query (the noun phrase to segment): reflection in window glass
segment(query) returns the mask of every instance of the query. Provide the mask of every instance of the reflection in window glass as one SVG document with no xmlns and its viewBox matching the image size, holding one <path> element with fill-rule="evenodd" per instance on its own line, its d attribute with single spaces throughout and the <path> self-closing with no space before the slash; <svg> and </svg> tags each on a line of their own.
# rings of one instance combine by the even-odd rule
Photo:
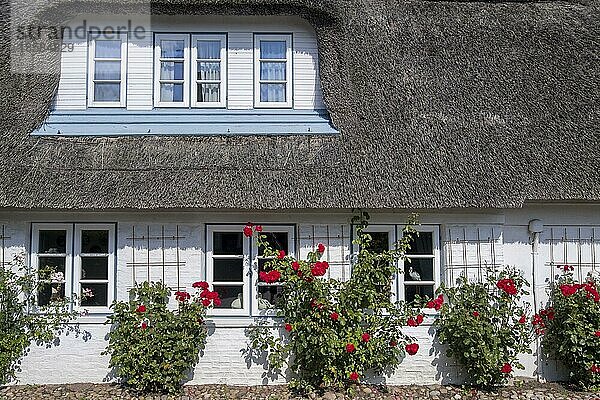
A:
<svg viewBox="0 0 600 400">
<path fill-rule="evenodd" d="M 219 295 L 222 302 L 221 306 L 216 306 L 216 308 L 233 309 L 241 309 L 244 307 L 243 300 L 243 286 L 227 286 L 215 284 L 213 288 Z"/>
<path fill-rule="evenodd" d="M 213 232 L 213 254 L 218 255 L 243 255 L 243 234 L 240 232 Z"/>
<path fill-rule="evenodd" d="M 39 244 L 38 253 L 47 254 L 61 254 L 66 253 L 66 236 L 67 234 L 65 230 L 43 230 L 39 232 Z"/>
<path fill-rule="evenodd" d="M 89 254 L 94 253 L 98 254 L 99 253 L 104 254 L 108 253 L 109 243 L 109 232 L 106 230 L 83 230 L 81 234 L 81 252 Z"/>
</svg>

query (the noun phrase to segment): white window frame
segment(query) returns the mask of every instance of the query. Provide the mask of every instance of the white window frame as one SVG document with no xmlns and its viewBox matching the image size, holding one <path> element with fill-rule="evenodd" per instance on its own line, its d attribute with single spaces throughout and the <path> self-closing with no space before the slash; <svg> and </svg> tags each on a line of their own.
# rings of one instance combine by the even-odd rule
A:
<svg viewBox="0 0 600 400">
<path fill-rule="evenodd" d="M 31 267 L 31 271 L 37 274 L 40 268 L 39 257 L 48 257 L 65 258 L 65 268 L 64 279 L 65 291 L 64 295 L 73 301 L 72 288 L 73 272 L 72 265 L 73 224 L 43 223 L 32 223 L 31 246 L 30 263 Z M 39 253 L 39 240 L 40 231 L 66 231 L 65 253 Z M 36 290 L 35 297 L 35 307 L 38 303 L 38 294 Z"/>
<path fill-rule="evenodd" d="M 88 101 L 88 107 L 126 107 L 127 68 L 127 59 L 128 37 L 127 33 L 121 32 L 108 33 L 88 32 L 88 91 L 87 95 Z M 94 94 L 95 76 L 95 68 L 96 60 L 103 61 L 121 61 L 120 100 L 117 102 L 111 102 L 95 101 Z M 95 52 L 96 42 L 104 40 L 121 40 L 121 58 L 106 58 L 96 59 Z M 116 83 L 116 80 L 97 80 L 101 82 L 109 82 Z"/>
<path fill-rule="evenodd" d="M 257 316 L 275 316 L 278 309 L 259 309 L 258 304 L 258 286 L 274 286 L 281 285 L 280 283 L 268 284 L 259 282 L 259 259 L 264 258 L 258 256 L 259 250 L 255 238 L 251 238 L 252 262 L 252 315 Z M 281 232 L 289 234 L 288 235 L 288 256 L 295 257 L 296 250 L 295 247 L 296 240 L 295 235 L 295 225 L 263 225 L 263 232 L 268 233 L 276 233 Z"/>
<path fill-rule="evenodd" d="M 398 299 L 405 300 L 405 286 L 433 286 L 434 294 L 441 283 L 441 272 L 440 237 L 440 229 L 438 225 L 421 225 L 413 227 L 416 231 L 426 233 L 424 232 L 432 233 L 432 246 L 433 254 L 429 255 L 408 255 L 408 259 L 433 259 L 433 281 L 408 281 L 404 279 L 404 273 L 405 261 L 401 260 L 399 267 L 402 272 L 398 274 Z M 397 236 L 402 235 L 402 231 L 404 227 L 399 225 L 397 228 Z"/>
<path fill-rule="evenodd" d="M 250 316 L 250 312 L 251 308 L 250 303 L 251 296 L 250 285 L 251 280 L 250 273 L 250 238 L 243 237 L 243 254 L 236 257 L 235 255 L 214 255 L 213 233 L 218 232 L 235 232 L 243 235 L 243 229 L 245 225 L 207 225 L 206 236 L 206 273 L 207 281 L 213 291 L 214 289 L 214 279 L 213 258 L 235 258 L 240 257 L 243 261 L 242 282 L 215 282 L 219 286 L 243 286 L 243 307 L 239 309 L 226 309 L 214 308 L 208 312 L 210 316 Z"/>
<path fill-rule="evenodd" d="M 96 313 L 109 313 L 112 304 L 115 298 L 115 224 L 75 224 L 74 247 L 74 255 L 72 287 L 72 291 L 77 294 L 77 303 L 75 308 L 78 310 L 88 309 Z M 81 279 L 82 263 L 81 257 L 84 256 L 107 256 L 108 260 L 108 280 L 85 280 Z M 81 253 L 81 244 L 82 230 L 103 230 L 108 231 L 108 253 L 96 254 L 85 254 Z M 87 283 L 107 283 L 107 306 L 81 306 L 81 293 L 78 286 L 84 281 Z"/>
<path fill-rule="evenodd" d="M 192 77 L 191 82 L 191 100 L 192 107 L 199 108 L 225 108 L 227 103 L 227 34 L 194 34 L 192 37 L 192 46 L 191 65 L 190 72 Z M 197 63 L 200 61 L 213 62 L 216 60 L 206 59 L 199 59 L 197 45 L 198 41 L 220 41 L 221 45 L 220 58 L 220 81 L 215 81 L 199 80 L 197 76 Z M 198 83 L 220 83 L 220 102 L 199 102 L 197 97 L 198 95 Z"/>
<path fill-rule="evenodd" d="M 397 238 L 396 231 L 397 233 L 396 225 L 388 225 L 379 224 L 375 225 L 368 225 L 364 230 L 365 233 L 379 233 L 379 232 L 388 234 L 388 250 L 394 249 L 394 245 L 397 241 L 396 236 Z M 398 298 L 398 279 L 397 274 L 393 274 L 392 278 L 391 289 L 391 301 L 396 302 Z M 355 231 L 356 233 L 356 226 Z"/>
<path fill-rule="evenodd" d="M 292 108 L 293 106 L 293 39 L 291 32 L 290 34 L 254 34 L 254 102 L 255 108 Z M 268 61 L 280 62 L 282 59 L 269 60 L 271 59 L 261 59 L 260 54 L 260 41 L 286 41 L 286 100 L 283 102 L 261 102 L 260 93 L 261 83 L 283 83 L 283 81 L 261 81 L 260 68 L 261 62 L 270 62 Z"/>
<path fill-rule="evenodd" d="M 163 33 L 154 33 L 154 107 L 173 107 L 182 108 L 189 107 L 190 103 L 190 34 L 186 33 L 175 34 Z M 161 80 L 161 61 L 175 61 L 180 62 L 181 58 L 162 58 L 160 44 L 162 40 L 184 40 L 184 55 L 183 62 L 184 66 L 183 79 L 183 102 L 164 102 L 160 100 L 160 88 L 161 82 L 170 83 L 180 83 L 180 80 Z"/>
</svg>

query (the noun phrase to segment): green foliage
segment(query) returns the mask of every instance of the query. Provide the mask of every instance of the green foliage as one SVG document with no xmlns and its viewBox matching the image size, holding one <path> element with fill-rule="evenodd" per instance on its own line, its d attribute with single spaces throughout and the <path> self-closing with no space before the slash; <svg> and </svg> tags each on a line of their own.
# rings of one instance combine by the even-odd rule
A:
<svg viewBox="0 0 600 400">
<path fill-rule="evenodd" d="M 0 267 L 0 385 L 16 380 L 16 372 L 19 372 L 22 359 L 29 351 L 31 344 L 51 346 L 64 331 L 78 331 L 76 325 L 66 325 L 78 315 L 69 311 L 69 300 L 52 301 L 48 306 L 35 306 L 35 293 L 48 283 L 41 282 L 37 274 L 29 273 L 25 265 L 25 259 L 23 255 L 17 255 L 9 267 Z"/>
<path fill-rule="evenodd" d="M 584 388 L 600 388 L 600 297 L 598 290 L 599 281 L 598 277 L 589 277 L 583 284 L 574 280 L 571 267 L 564 265 L 564 274 L 552 285 L 550 299 L 552 307 L 541 311 L 534 319 L 538 333 L 542 335 L 542 345 L 545 352 L 559 360 L 569 369 L 572 381 Z"/>
<path fill-rule="evenodd" d="M 358 224 L 357 236 L 354 242 L 360 250 L 353 265 L 352 278 L 345 282 L 325 278 L 328 264 L 320 260 L 323 248 L 309 254 L 307 260 L 296 260 L 273 249 L 268 242 L 267 236 L 259 233 L 257 237 L 258 244 L 266 257 L 273 257 L 261 275 L 262 281 L 277 280 L 283 282 L 283 291 L 278 304 L 277 316 L 283 319 L 285 329 L 274 336 L 273 330 L 263 324 L 249 329 L 252 350 L 260 353 L 267 352 L 270 372 L 281 373 L 287 365 L 293 374 L 291 386 L 303 390 L 311 390 L 324 387 L 344 387 L 347 383 L 361 380 L 368 372 L 377 374 L 386 371 L 393 371 L 405 355 L 405 345 L 411 344 L 411 352 L 418 349 L 413 339 L 403 333 L 401 328 L 419 311 L 402 302 L 394 305 L 390 299 L 390 289 L 393 275 L 398 272 L 397 261 L 403 258 L 410 245 L 411 237 L 416 234 L 411 225 L 412 219 L 404 230 L 405 234 L 392 250 L 378 253 L 371 250 L 372 237 L 366 231 L 368 215 L 364 214 L 353 222 Z M 422 322 L 422 314 L 418 319 Z"/>
<path fill-rule="evenodd" d="M 115 302 L 112 306 L 114 313 L 107 319 L 112 325 L 107 348 L 103 354 L 110 354 L 110 367 L 114 368 L 115 375 L 124 383 L 140 391 L 173 393 L 179 390 L 183 381 L 199 361 L 199 352 L 205 347 L 207 332 L 204 322 L 207 307 L 219 301 L 215 293 L 207 290 L 208 285 L 204 282 L 198 282 L 193 285 L 199 289 L 192 297 L 186 292 L 176 292 L 177 310 L 170 310 L 168 306 L 171 290 L 162 283 L 151 283 L 145 282 L 131 289 L 129 302 Z"/>
<path fill-rule="evenodd" d="M 528 315 L 529 305 L 521 302 L 521 296 L 529 294 L 524 288 L 530 286 L 515 268 L 507 268 L 502 271 L 488 270 L 485 282 L 470 282 L 462 275 L 456 287 L 441 286 L 438 292 L 443 295 L 446 301 L 441 305 L 440 314 L 435 324 L 439 341 L 448 346 L 447 355 L 454 358 L 465 367 L 467 380 L 474 385 L 487 387 L 505 383 L 513 368 L 524 368 L 517 360 L 519 353 L 531 353 L 530 345 L 533 340 L 533 331 Z"/>
</svg>

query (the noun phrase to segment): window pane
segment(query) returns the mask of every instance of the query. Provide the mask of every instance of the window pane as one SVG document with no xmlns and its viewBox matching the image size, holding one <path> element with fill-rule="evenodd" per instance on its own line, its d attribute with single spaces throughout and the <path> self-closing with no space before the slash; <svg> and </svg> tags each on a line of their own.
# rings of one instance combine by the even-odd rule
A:
<svg viewBox="0 0 600 400">
<path fill-rule="evenodd" d="M 222 302 L 221 306 L 215 306 L 215 308 L 219 308 L 240 309 L 244 307 L 243 300 L 243 286 L 225 286 L 213 285 L 214 290 L 218 293 Z"/>
<path fill-rule="evenodd" d="M 426 297 L 433 298 L 434 294 L 433 285 L 427 286 L 419 286 L 405 285 L 405 299 L 407 302 L 411 302 L 415 300 L 415 295 L 418 294 L 422 297 Z"/>
<path fill-rule="evenodd" d="M 243 259 L 213 259 L 213 267 L 214 281 L 223 282 L 238 282 L 243 281 Z"/>
<path fill-rule="evenodd" d="M 41 280 L 49 280 L 57 282 L 62 282 L 65 278 L 65 267 L 66 259 L 63 257 L 38 257 L 38 275 Z"/>
<path fill-rule="evenodd" d="M 38 292 L 38 305 L 43 306 L 48 305 L 50 302 L 63 300 L 65 297 L 65 287 L 64 283 L 46 283 L 39 287 Z"/>
<path fill-rule="evenodd" d="M 120 83 L 94 83 L 94 101 L 101 102 L 116 102 L 120 101 L 120 90 L 121 86 Z"/>
<path fill-rule="evenodd" d="M 81 280 L 108 280 L 108 257 L 104 257 L 81 257 L 82 268 L 81 269 Z"/>
<path fill-rule="evenodd" d="M 258 286 L 258 310 L 275 308 L 278 302 L 281 298 L 281 294 L 283 290 L 283 287 L 279 285 L 272 285 L 268 286 Z"/>
<path fill-rule="evenodd" d="M 260 45 L 260 58 L 265 59 L 286 59 L 286 48 L 287 46 L 285 41 L 269 41 L 261 40 Z"/>
<path fill-rule="evenodd" d="M 95 64 L 94 79 L 99 80 L 121 80 L 121 61 L 96 61 Z"/>
<path fill-rule="evenodd" d="M 53 254 L 60 253 L 58 254 L 66 253 L 66 230 L 43 230 L 39 232 L 39 253 L 48 253 Z"/>
<path fill-rule="evenodd" d="M 173 84 L 161 83 L 160 98 L 162 102 L 183 102 L 183 84 Z"/>
<path fill-rule="evenodd" d="M 81 236 L 81 253 L 108 253 L 109 232 L 106 230 L 83 230 Z"/>
<path fill-rule="evenodd" d="M 372 239 L 367 249 L 375 253 L 381 253 L 385 251 L 389 250 L 389 232 L 368 232 Z"/>
<path fill-rule="evenodd" d="M 184 62 L 166 62 L 162 61 L 161 64 L 161 68 L 160 79 L 169 80 L 184 80 Z"/>
<path fill-rule="evenodd" d="M 263 80 L 282 81 L 286 81 L 286 62 L 261 62 L 261 75 L 260 79 Z"/>
<path fill-rule="evenodd" d="M 198 84 L 198 97 L 197 102 L 220 102 L 220 84 Z"/>
<path fill-rule="evenodd" d="M 196 56 L 200 59 L 221 59 L 221 41 L 203 41 L 199 40 L 197 43 L 198 55 Z"/>
<path fill-rule="evenodd" d="M 121 58 L 121 40 L 96 40 L 95 45 L 95 58 Z"/>
<path fill-rule="evenodd" d="M 161 40 L 160 44 L 161 52 L 161 58 L 184 58 L 184 40 Z"/>
<path fill-rule="evenodd" d="M 217 80 L 217 81 L 221 79 L 220 68 L 220 62 L 198 62 L 197 69 L 197 79 L 200 80 Z"/>
<path fill-rule="evenodd" d="M 433 236 L 432 232 L 420 232 L 418 238 L 414 235 L 412 236 L 411 245 L 411 249 L 406 254 L 418 254 L 433 255 Z"/>
<path fill-rule="evenodd" d="M 81 300 L 81 306 L 108 306 L 108 283 L 81 283 L 81 290 L 80 294 Z"/>
<path fill-rule="evenodd" d="M 243 255 L 243 236 L 241 232 L 213 232 L 213 254 L 218 255 Z"/>
<path fill-rule="evenodd" d="M 405 263 L 405 274 L 404 279 L 407 281 L 434 281 L 433 272 L 433 259 L 411 259 L 409 263 L 408 259 Z"/>
<path fill-rule="evenodd" d="M 261 91 L 260 95 L 261 99 L 261 102 L 286 102 L 286 84 L 269 84 L 261 83 Z"/>
<path fill-rule="evenodd" d="M 284 250 L 287 254 L 289 253 L 288 240 L 288 232 L 264 232 L 263 235 L 265 235 L 267 241 L 273 249 L 278 250 Z M 259 255 L 261 256 L 263 255 L 263 251 L 262 247 L 259 251 Z"/>
</svg>

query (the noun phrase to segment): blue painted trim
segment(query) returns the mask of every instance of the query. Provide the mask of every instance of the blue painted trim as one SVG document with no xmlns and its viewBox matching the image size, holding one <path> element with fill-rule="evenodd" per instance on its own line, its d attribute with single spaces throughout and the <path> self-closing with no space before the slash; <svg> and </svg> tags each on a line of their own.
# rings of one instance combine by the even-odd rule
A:
<svg viewBox="0 0 600 400">
<path fill-rule="evenodd" d="M 35 136 L 117 136 L 140 135 L 194 135 L 199 136 L 228 135 L 335 135 L 340 133 L 332 126 L 326 110 L 263 110 L 183 109 L 173 110 L 157 109 L 145 111 L 132 111 L 94 108 L 83 111 L 53 111 L 40 128 L 31 133 Z"/>
</svg>

